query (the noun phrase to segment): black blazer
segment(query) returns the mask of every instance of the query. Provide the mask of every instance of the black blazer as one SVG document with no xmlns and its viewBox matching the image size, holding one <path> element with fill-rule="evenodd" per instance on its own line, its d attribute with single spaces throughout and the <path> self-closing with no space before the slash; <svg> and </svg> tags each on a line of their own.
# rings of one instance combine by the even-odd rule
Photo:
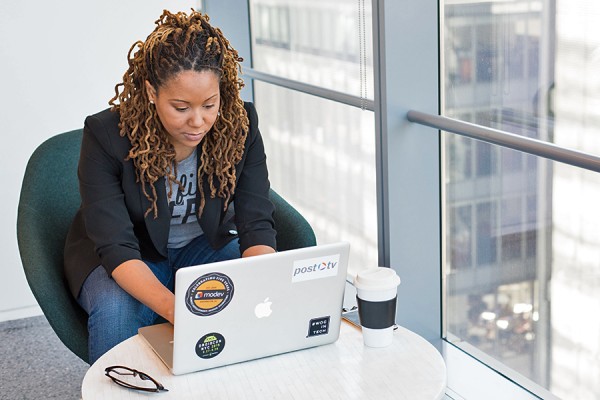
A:
<svg viewBox="0 0 600 400">
<path fill-rule="evenodd" d="M 132 160 L 125 161 L 131 146 L 129 139 L 119 135 L 119 114 L 108 109 L 86 118 L 78 169 L 79 185 L 82 202 L 68 233 L 64 254 L 65 273 L 73 295 L 77 297 L 84 280 L 95 267 L 102 265 L 110 275 L 115 268 L 125 261 L 133 259 L 144 259 L 150 261 L 164 260 L 167 255 L 167 245 L 170 226 L 170 214 L 167 202 L 165 179 L 158 179 L 154 186 L 157 194 L 158 218 L 154 218 L 153 211 L 144 219 L 144 214 L 151 204 L 142 191 L 141 184 L 136 182 L 136 172 Z M 203 188 L 205 195 L 205 206 L 199 222 L 204 233 L 213 248 L 219 249 L 239 234 L 241 252 L 254 245 L 265 245 L 276 248 L 276 243 L 273 217 L 274 207 L 269 198 L 269 182 L 263 143 L 258 127 L 258 116 L 252 103 L 244 103 L 249 119 L 249 130 L 242 159 L 236 166 L 237 186 L 233 197 L 235 216 L 231 210 L 223 211 L 224 201 L 218 197 L 212 199 L 206 181 Z"/>
</svg>

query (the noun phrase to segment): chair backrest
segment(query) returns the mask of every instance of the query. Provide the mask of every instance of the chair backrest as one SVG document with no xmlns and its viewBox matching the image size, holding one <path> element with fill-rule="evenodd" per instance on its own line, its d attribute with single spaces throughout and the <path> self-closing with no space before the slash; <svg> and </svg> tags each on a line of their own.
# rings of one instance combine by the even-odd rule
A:
<svg viewBox="0 0 600 400">
<path fill-rule="evenodd" d="M 82 129 L 56 135 L 43 143 L 34 151 L 26 168 L 18 207 L 17 234 L 20 254 L 28 283 L 45 316 L 61 341 L 74 353 L 84 361 L 88 362 L 87 314 L 80 308 L 70 293 L 63 271 L 63 249 L 69 226 L 80 204 L 80 197 L 78 188 L 77 167 L 81 144 Z M 316 245 L 316 239 L 312 228 L 302 215 L 272 189 L 269 196 L 276 208 L 274 217 L 279 251 Z"/>
<path fill-rule="evenodd" d="M 77 169 L 82 133 L 82 129 L 56 135 L 43 143 L 33 153 L 27 165 L 23 181 L 18 208 L 17 225 L 17 235 L 20 254 L 28 283 L 40 307 L 56 334 L 69 349 L 84 361 L 88 362 L 87 329 L 87 315 L 74 300 L 69 290 L 63 271 L 63 249 L 69 226 L 80 204 L 77 175 Z"/>
<path fill-rule="evenodd" d="M 275 228 L 277 232 L 277 250 L 282 251 L 299 248 L 314 246 L 316 245 L 316 237 L 310 225 L 302 215 L 284 199 L 281 196 L 271 189 L 270 194 L 270 199 L 275 206 L 276 210 L 274 216 L 275 224 Z"/>
</svg>

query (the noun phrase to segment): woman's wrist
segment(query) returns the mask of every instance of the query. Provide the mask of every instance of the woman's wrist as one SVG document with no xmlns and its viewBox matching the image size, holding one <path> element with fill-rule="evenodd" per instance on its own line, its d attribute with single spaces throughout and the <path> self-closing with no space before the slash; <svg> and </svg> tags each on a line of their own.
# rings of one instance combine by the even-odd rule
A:
<svg viewBox="0 0 600 400">
<path fill-rule="evenodd" d="M 172 324 L 174 324 L 174 296 L 172 293 L 167 300 L 164 302 L 164 306 L 162 312 L 159 312 L 160 315 Z"/>
</svg>

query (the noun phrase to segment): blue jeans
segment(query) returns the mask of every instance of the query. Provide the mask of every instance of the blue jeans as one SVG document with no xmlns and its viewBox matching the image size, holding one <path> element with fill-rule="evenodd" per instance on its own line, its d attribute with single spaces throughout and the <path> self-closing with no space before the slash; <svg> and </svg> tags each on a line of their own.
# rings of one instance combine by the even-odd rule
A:
<svg viewBox="0 0 600 400">
<path fill-rule="evenodd" d="M 86 279 L 76 300 L 88 314 L 89 356 L 90 364 L 94 363 L 97 359 L 113 347 L 124 340 L 137 334 L 138 328 L 156 323 L 159 317 L 156 313 L 123 290 L 107 273 L 103 266 L 97 266 Z M 168 259 L 161 262 L 145 262 L 159 280 L 163 284 L 173 292 L 174 286 L 174 277 L 177 269 L 194 265 L 211 263 L 240 257 L 239 243 L 237 239 L 230 242 L 219 250 L 212 249 L 203 235 L 183 247 L 176 249 L 168 249 Z"/>
</svg>

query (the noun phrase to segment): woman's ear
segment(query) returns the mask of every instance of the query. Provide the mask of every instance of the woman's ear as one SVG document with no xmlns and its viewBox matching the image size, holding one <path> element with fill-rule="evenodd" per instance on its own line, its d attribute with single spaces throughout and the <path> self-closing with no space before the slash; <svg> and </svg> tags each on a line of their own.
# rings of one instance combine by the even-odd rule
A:
<svg viewBox="0 0 600 400">
<path fill-rule="evenodd" d="M 154 87 L 152 86 L 148 80 L 145 80 L 145 83 L 146 91 L 148 95 L 148 99 L 151 104 L 154 104 L 156 100 L 156 91 Z"/>
</svg>

